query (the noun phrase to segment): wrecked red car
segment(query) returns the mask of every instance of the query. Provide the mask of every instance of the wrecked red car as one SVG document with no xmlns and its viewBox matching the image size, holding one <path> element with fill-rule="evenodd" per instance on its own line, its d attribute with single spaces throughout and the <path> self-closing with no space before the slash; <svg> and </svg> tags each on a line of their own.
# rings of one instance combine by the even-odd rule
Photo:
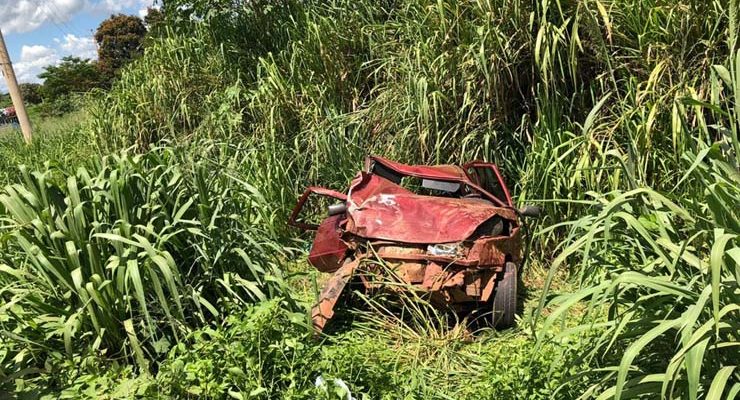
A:
<svg viewBox="0 0 740 400">
<path fill-rule="evenodd" d="M 485 311 L 495 327 L 508 327 L 514 323 L 517 300 L 518 268 L 522 260 L 519 216 L 535 216 L 540 212 L 534 207 L 526 207 L 519 211 L 514 208 L 509 191 L 498 168 L 493 164 L 475 161 L 462 166 L 446 165 L 428 166 L 406 165 L 378 157 L 368 157 L 363 170 L 352 181 L 346 194 L 320 187 L 308 187 L 298 201 L 289 219 L 289 224 L 305 230 L 315 230 L 316 234 L 308 258 L 309 263 L 320 271 L 333 274 L 322 290 L 312 313 L 313 326 L 320 332 L 334 313 L 334 307 L 343 291 L 365 259 L 381 259 L 394 275 L 420 291 L 427 292 L 434 304 L 450 306 L 459 313 L 468 313 L 472 310 Z M 328 216 L 318 223 L 308 223 L 301 217 L 304 206 L 311 195 L 327 196 L 337 202 L 328 206 Z M 360 281 L 368 290 L 375 284 L 359 274 Z"/>
</svg>

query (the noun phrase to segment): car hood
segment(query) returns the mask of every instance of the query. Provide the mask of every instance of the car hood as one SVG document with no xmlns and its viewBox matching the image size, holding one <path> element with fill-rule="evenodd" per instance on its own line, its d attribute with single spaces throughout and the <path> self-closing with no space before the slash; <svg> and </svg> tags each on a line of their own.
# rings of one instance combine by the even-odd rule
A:
<svg viewBox="0 0 740 400">
<path fill-rule="evenodd" d="M 372 174 L 361 173 L 352 183 L 348 196 L 348 220 L 345 230 L 360 237 L 418 244 L 459 242 L 468 239 L 481 224 L 495 216 L 514 220 L 516 216 L 512 210 L 495 206 L 486 200 L 471 198 L 452 198 L 418 195 L 385 179 Z"/>
</svg>

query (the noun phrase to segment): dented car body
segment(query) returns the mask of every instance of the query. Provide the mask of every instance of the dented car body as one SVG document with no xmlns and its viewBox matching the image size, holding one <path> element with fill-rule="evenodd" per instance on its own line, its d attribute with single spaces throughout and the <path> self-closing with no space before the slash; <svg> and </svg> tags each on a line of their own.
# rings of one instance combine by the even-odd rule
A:
<svg viewBox="0 0 740 400">
<path fill-rule="evenodd" d="M 300 198 L 289 219 L 290 224 L 305 230 L 315 230 L 316 234 L 308 257 L 309 263 L 320 271 L 333 274 L 324 287 L 312 312 L 314 327 L 320 331 L 332 316 L 339 297 L 365 259 L 381 259 L 394 275 L 416 289 L 429 293 L 433 303 L 450 306 L 460 314 L 480 309 L 489 310 L 494 326 L 512 325 L 516 306 L 517 268 L 521 261 L 521 246 L 519 213 L 513 206 L 510 194 L 497 167 L 491 163 L 474 162 L 461 166 L 446 165 L 430 166 L 406 165 L 379 157 L 368 157 L 363 170 L 352 180 L 346 194 L 320 187 L 309 187 Z M 329 207 L 329 216 L 316 225 L 303 222 L 301 216 L 304 205 L 311 195 L 328 196 L 337 202 Z M 375 284 L 359 273 L 361 284 L 370 289 Z"/>
</svg>

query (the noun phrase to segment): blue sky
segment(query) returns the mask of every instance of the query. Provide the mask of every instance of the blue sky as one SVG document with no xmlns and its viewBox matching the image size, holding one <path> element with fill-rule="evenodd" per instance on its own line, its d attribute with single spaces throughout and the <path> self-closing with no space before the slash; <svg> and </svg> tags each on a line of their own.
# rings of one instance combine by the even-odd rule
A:
<svg viewBox="0 0 740 400">
<path fill-rule="evenodd" d="M 61 58 L 70 55 L 92 59 L 96 59 L 96 48 L 93 36 L 95 30 L 101 21 L 116 13 L 130 14 L 143 16 L 147 8 L 153 4 L 154 0 L 0 0 L 0 24 L 19 82 L 39 82 L 37 75 L 42 72 L 44 66 L 58 63 Z M 0 79 L 0 92 L 6 92 L 7 88 L 4 79 Z"/>
</svg>

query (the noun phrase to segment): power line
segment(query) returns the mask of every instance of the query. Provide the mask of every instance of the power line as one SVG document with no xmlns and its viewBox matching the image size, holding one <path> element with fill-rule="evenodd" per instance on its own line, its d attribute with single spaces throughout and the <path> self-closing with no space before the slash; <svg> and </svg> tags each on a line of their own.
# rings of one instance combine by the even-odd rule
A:
<svg viewBox="0 0 740 400">
<path fill-rule="evenodd" d="M 53 17 L 56 12 L 49 7 L 50 2 L 53 5 L 52 1 L 41 4 L 38 0 L 33 0 L 33 1 L 39 9 L 45 8 L 51 13 L 51 17 L 48 20 L 61 32 L 63 37 L 69 34 L 75 36 L 77 36 L 73 33 L 68 30 L 66 30 L 55 21 Z"/>
<path fill-rule="evenodd" d="M 73 31 L 73 35 L 80 37 L 84 37 L 84 33 L 79 33 L 82 32 L 76 28 L 70 18 L 69 22 L 62 20 L 60 22 L 71 31 Z M 63 14 L 54 1 L 52 0 L 45 3 L 45 4 L 49 10 L 58 15 L 62 15 Z M 53 6 L 54 10 L 50 10 Z M 75 34 L 80 34 L 78 35 Z"/>
</svg>

